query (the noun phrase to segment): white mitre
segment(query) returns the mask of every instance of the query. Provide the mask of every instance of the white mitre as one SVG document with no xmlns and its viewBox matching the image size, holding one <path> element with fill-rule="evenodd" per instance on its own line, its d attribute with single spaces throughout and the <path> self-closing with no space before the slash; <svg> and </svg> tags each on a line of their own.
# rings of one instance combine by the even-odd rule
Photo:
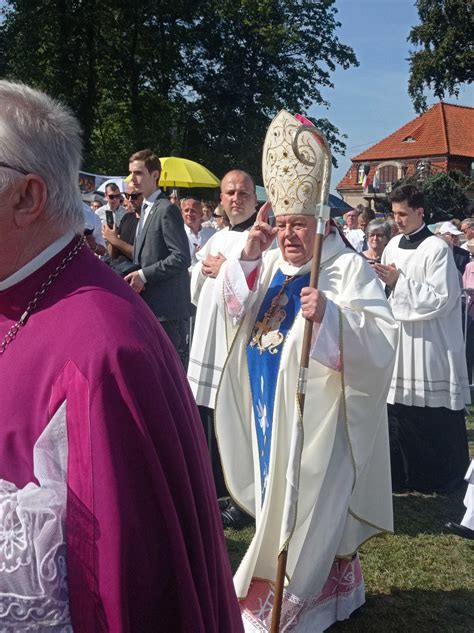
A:
<svg viewBox="0 0 474 633">
<path fill-rule="evenodd" d="M 275 216 L 291 214 L 298 214 L 314 216 L 318 214 L 318 205 L 326 203 L 329 187 L 331 168 L 331 153 L 324 135 L 308 121 L 302 118 L 302 122 L 283 109 L 274 119 L 268 128 L 263 147 L 262 164 L 263 181 Z"/>
</svg>

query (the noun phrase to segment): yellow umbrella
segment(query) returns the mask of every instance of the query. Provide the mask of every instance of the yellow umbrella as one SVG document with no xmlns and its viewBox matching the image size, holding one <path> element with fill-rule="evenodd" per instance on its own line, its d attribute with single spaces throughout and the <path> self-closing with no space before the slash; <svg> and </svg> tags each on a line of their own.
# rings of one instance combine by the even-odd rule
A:
<svg viewBox="0 0 474 633">
<path fill-rule="evenodd" d="M 160 187 L 208 188 L 214 188 L 219 187 L 220 182 L 214 174 L 206 168 L 198 163 L 184 158 L 171 156 L 160 158 L 162 170 L 159 182 Z M 131 179 L 130 174 L 125 180 L 128 183 Z"/>
<path fill-rule="evenodd" d="M 208 188 L 219 187 L 220 183 L 214 174 L 205 167 L 198 163 L 187 159 L 172 156 L 168 157 L 160 158 L 162 169 L 159 185 L 162 187 L 192 187 L 199 188 L 199 187 Z"/>
</svg>

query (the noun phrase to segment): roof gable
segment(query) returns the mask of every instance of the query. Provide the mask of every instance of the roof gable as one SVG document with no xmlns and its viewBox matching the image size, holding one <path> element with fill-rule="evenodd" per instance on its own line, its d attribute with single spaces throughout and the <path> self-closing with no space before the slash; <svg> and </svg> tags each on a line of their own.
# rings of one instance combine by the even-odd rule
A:
<svg viewBox="0 0 474 633">
<path fill-rule="evenodd" d="M 352 162 L 450 155 L 474 157 L 474 108 L 463 106 L 440 103 L 433 106 L 426 112 L 406 124 L 390 135 L 363 152 L 352 158 Z"/>
</svg>

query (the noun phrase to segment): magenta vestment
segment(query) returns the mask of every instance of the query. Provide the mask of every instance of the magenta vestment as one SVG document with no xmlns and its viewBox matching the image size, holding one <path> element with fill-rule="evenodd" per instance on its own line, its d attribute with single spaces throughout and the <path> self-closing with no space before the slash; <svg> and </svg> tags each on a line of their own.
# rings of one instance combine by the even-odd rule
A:
<svg viewBox="0 0 474 633">
<path fill-rule="evenodd" d="M 173 347 L 146 304 L 113 272 L 84 247 L 52 285 L 0 360 L 0 477 L 20 488 L 34 480 L 33 445 L 65 400 L 68 443 L 66 533 L 67 580 L 73 633 L 230 633 L 243 631 L 231 576 L 202 427 L 183 369 Z M 29 277 L 0 293 L 0 340 L 18 318 L 41 285 L 70 249 L 71 244 Z"/>
</svg>

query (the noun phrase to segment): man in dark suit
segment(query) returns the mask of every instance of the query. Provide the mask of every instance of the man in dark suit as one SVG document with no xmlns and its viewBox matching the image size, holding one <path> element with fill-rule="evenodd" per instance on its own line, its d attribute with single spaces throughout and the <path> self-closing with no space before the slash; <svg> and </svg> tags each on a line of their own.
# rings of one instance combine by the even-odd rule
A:
<svg viewBox="0 0 474 633">
<path fill-rule="evenodd" d="M 188 348 L 186 340 L 190 310 L 190 286 L 188 270 L 191 263 L 188 241 L 180 211 L 176 205 L 172 204 L 157 186 L 161 171 L 161 164 L 159 159 L 149 148 L 135 153 L 129 158 L 129 168 L 132 182 L 137 192 L 141 192 L 144 198 L 134 246 L 134 263 L 140 268 L 126 275 L 125 279 L 134 290 L 141 295 L 158 319 L 176 348 L 185 366 L 187 365 Z"/>
</svg>

